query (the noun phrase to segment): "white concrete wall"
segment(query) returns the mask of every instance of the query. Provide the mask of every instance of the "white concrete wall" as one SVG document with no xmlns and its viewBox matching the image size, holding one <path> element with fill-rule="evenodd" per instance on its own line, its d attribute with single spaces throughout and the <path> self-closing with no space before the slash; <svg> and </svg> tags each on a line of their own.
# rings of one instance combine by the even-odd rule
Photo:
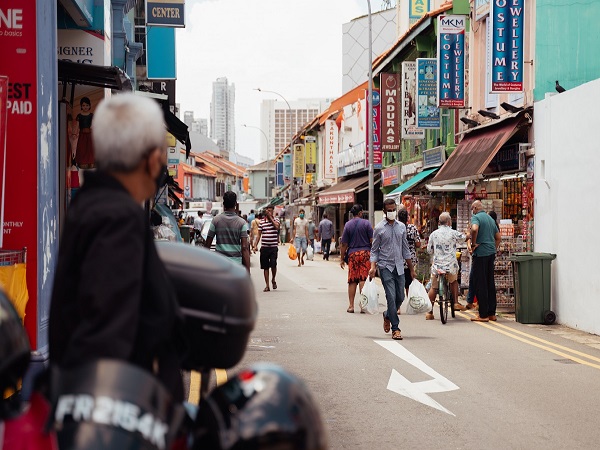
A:
<svg viewBox="0 0 600 450">
<path fill-rule="evenodd" d="M 557 253 L 557 258 L 552 264 L 552 307 L 557 316 L 557 321 L 570 327 L 600 335 L 600 261 L 596 258 L 600 253 L 600 209 L 598 205 L 598 180 L 600 176 L 600 146 L 597 133 L 600 129 L 600 114 L 597 109 L 600 102 L 600 79 L 535 103 L 534 110 L 535 180 L 535 214 L 534 247 L 537 252 Z"/>
</svg>

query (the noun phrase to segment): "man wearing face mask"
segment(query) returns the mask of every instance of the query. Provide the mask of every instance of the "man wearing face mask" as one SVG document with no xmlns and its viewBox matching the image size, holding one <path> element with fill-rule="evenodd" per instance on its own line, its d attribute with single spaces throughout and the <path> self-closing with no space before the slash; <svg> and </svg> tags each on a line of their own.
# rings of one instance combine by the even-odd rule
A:
<svg viewBox="0 0 600 450">
<path fill-rule="evenodd" d="M 396 220 L 397 214 L 395 201 L 387 198 L 384 202 L 385 218 L 375 226 L 371 255 L 371 268 L 368 275 L 372 278 L 376 275 L 376 267 L 379 267 L 380 275 L 386 296 L 387 304 L 387 309 L 383 314 L 383 328 L 386 333 L 392 330 L 392 338 L 397 341 L 402 339 L 399 327 L 399 318 L 397 313 L 404 299 L 405 280 L 404 267 L 405 262 L 412 277 L 416 279 L 416 275 L 408 242 L 406 228 L 404 224 Z"/>
<path fill-rule="evenodd" d="M 144 203 L 153 197 L 166 178 L 166 133 L 162 112 L 155 101 L 131 94 L 121 94 L 104 100 L 95 111 L 93 137 L 97 171 L 86 173 L 85 183 L 69 206 L 61 239 L 54 281 L 49 322 L 49 348 L 50 364 L 62 368 L 72 368 L 99 359 L 108 358 L 126 361 L 153 373 L 171 393 L 175 401 L 182 401 L 183 391 L 179 362 L 178 331 L 183 327 L 174 291 L 156 250 Z"/>
</svg>

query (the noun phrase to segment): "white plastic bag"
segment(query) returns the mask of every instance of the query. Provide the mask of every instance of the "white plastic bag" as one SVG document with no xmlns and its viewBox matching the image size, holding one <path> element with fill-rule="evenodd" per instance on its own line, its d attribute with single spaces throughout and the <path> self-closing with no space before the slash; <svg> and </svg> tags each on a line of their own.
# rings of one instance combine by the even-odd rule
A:
<svg viewBox="0 0 600 450">
<path fill-rule="evenodd" d="M 417 279 L 413 279 L 409 287 L 408 298 L 406 309 L 407 314 L 418 314 L 425 313 L 431 310 L 432 306 L 425 288 Z"/>
<path fill-rule="evenodd" d="M 333 254 L 335 252 L 336 246 L 335 242 L 333 241 L 332 240 L 330 247 L 330 254 Z"/>
<path fill-rule="evenodd" d="M 365 282 L 363 287 L 362 294 L 367 297 L 367 302 L 366 307 L 364 311 L 370 314 L 379 314 L 379 309 L 378 300 L 379 294 L 378 290 L 377 285 L 374 279 L 368 278 Z"/>
<path fill-rule="evenodd" d="M 314 246 L 314 253 L 321 253 L 321 242 L 317 241 L 315 241 Z"/>
<path fill-rule="evenodd" d="M 307 256 L 307 260 L 313 260 L 314 256 L 314 251 L 312 247 L 312 246 L 309 245 L 307 248 L 306 254 Z"/>
</svg>

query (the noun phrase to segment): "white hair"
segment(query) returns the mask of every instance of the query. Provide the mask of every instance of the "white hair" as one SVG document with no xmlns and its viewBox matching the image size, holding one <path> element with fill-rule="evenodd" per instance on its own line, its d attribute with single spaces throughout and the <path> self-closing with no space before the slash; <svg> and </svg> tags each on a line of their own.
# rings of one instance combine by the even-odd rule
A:
<svg viewBox="0 0 600 450">
<path fill-rule="evenodd" d="M 166 140 L 166 130 L 163 115 L 158 103 L 154 100 L 129 93 L 115 95 L 101 102 L 94 113 L 92 132 L 96 164 L 99 169 L 126 172 L 135 169 L 143 158 L 152 150 L 156 148 L 164 148 Z"/>
<path fill-rule="evenodd" d="M 452 221 L 451 216 L 448 212 L 442 212 L 439 217 L 439 223 L 442 225 L 451 225 Z"/>
</svg>

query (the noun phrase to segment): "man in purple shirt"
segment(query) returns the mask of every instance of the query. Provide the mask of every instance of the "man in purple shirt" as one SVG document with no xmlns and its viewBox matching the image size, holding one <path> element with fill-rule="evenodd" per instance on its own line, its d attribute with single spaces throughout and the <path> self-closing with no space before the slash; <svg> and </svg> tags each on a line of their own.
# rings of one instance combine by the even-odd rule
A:
<svg viewBox="0 0 600 450">
<path fill-rule="evenodd" d="M 344 270 L 346 254 L 348 255 L 348 285 L 349 305 L 347 312 L 354 313 L 354 302 L 357 285 L 360 285 L 361 292 L 367 278 L 370 267 L 370 254 L 371 244 L 373 237 L 373 230 L 369 221 L 361 218 L 362 205 L 356 203 L 352 208 L 350 212 L 354 217 L 345 224 L 342 237 L 340 250 L 341 258 L 340 266 Z"/>
</svg>

